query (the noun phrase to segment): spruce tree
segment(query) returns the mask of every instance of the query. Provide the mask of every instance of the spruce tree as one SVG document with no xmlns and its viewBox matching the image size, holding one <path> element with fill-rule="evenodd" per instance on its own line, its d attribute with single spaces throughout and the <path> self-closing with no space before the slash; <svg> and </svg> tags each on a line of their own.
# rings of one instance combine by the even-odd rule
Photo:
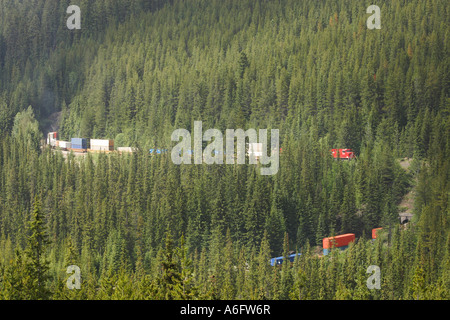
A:
<svg viewBox="0 0 450 320">
<path fill-rule="evenodd" d="M 162 270 L 161 276 L 157 279 L 158 287 L 158 297 L 165 300 L 177 300 L 183 298 L 183 292 L 182 275 L 179 270 L 177 265 L 175 249 L 173 245 L 172 237 L 169 230 L 166 233 L 165 245 L 164 254 L 164 258 L 161 264 Z"/>
<path fill-rule="evenodd" d="M 41 202 L 36 195 L 34 202 L 33 210 L 29 228 L 29 235 L 25 251 L 26 261 L 26 272 L 28 277 L 28 281 L 26 285 L 26 289 L 29 295 L 29 299 L 36 300 L 42 300 L 49 299 L 51 295 L 47 282 L 50 278 L 48 273 L 49 269 L 49 263 L 46 257 L 46 247 L 50 244 L 45 226 L 44 217 L 41 206 Z"/>
</svg>

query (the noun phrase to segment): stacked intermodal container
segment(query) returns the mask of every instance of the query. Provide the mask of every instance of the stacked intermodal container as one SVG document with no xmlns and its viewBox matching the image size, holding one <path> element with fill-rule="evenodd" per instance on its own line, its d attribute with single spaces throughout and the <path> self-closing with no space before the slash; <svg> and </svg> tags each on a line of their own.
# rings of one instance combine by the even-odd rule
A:
<svg viewBox="0 0 450 320">
<path fill-rule="evenodd" d="M 347 160 L 356 158 L 355 157 L 355 155 L 352 149 L 331 149 L 331 151 L 333 158 L 338 159 L 342 159 Z"/>
<path fill-rule="evenodd" d="M 281 257 L 271 258 L 270 261 L 271 266 L 280 265 L 284 262 L 282 261 L 286 258 L 283 256 L 279 256 Z M 295 261 L 295 257 L 301 255 L 301 253 L 296 253 L 289 255 L 289 260 L 291 263 Z"/>
<path fill-rule="evenodd" d="M 131 153 L 132 152 L 136 152 L 137 150 L 137 148 L 133 147 L 117 147 L 117 151 L 120 152 L 127 152 Z"/>
<path fill-rule="evenodd" d="M 58 136 L 57 132 L 49 132 L 47 136 L 47 144 L 53 147 L 55 147 L 57 142 L 57 138 Z"/>
<path fill-rule="evenodd" d="M 71 148 L 71 142 L 66 141 L 62 141 L 60 140 L 58 141 L 57 142 L 57 147 L 62 148 L 60 149 L 65 149 L 67 150 Z"/>
<path fill-rule="evenodd" d="M 71 141 L 71 149 L 74 151 L 79 151 L 83 152 L 87 151 L 87 139 L 83 138 L 72 138 Z"/>
<path fill-rule="evenodd" d="M 248 154 L 249 156 L 253 155 L 257 161 L 262 157 L 262 153 L 263 147 L 262 143 L 249 143 L 248 146 Z"/>
<path fill-rule="evenodd" d="M 331 248 L 338 248 L 342 250 L 346 249 L 350 243 L 355 241 L 355 234 L 351 233 L 347 233 L 349 234 L 345 234 L 332 237 L 324 238 L 323 241 L 323 254 L 326 255 L 328 254 Z"/>
<path fill-rule="evenodd" d="M 383 229 L 380 227 L 381 228 L 376 228 L 372 229 L 372 239 L 376 239 L 377 238 L 377 234 L 379 230 Z"/>
<path fill-rule="evenodd" d="M 90 139 L 90 150 L 97 151 L 114 151 L 114 140 L 94 139 Z"/>
<path fill-rule="evenodd" d="M 168 149 L 157 149 L 151 148 L 153 149 L 149 149 L 149 153 L 152 154 L 160 154 L 164 153 L 168 151 Z"/>
</svg>

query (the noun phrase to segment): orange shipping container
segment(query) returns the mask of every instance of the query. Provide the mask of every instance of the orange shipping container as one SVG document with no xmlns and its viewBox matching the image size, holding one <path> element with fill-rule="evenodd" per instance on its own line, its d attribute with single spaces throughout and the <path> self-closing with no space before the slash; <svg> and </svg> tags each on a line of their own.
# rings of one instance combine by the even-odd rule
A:
<svg viewBox="0 0 450 320">
<path fill-rule="evenodd" d="M 349 245 L 350 242 L 354 242 L 355 240 L 355 234 L 351 233 L 347 234 L 339 235 L 338 236 L 325 238 L 323 240 L 323 247 L 324 249 L 328 249 L 332 247 L 340 247 Z"/>
<path fill-rule="evenodd" d="M 376 229 L 372 229 L 372 239 L 376 239 L 377 237 L 377 231 L 383 229 L 381 228 L 374 228 Z"/>
</svg>

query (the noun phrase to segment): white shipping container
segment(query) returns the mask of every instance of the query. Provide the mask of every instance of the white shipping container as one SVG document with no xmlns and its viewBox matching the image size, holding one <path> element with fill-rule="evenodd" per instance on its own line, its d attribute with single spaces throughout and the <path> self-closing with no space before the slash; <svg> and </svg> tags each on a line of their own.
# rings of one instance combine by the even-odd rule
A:
<svg viewBox="0 0 450 320">
<path fill-rule="evenodd" d="M 47 144 L 48 144 L 53 147 L 57 146 L 56 145 L 57 132 L 50 132 L 49 134 L 48 132 L 47 139 Z"/>
<path fill-rule="evenodd" d="M 117 151 L 122 152 L 136 152 L 136 148 L 130 147 L 119 147 L 118 146 Z"/>
<path fill-rule="evenodd" d="M 90 150 L 97 151 L 110 151 L 110 147 L 108 146 L 102 146 L 96 145 L 92 146 L 91 144 Z"/>
<path fill-rule="evenodd" d="M 71 147 L 71 142 L 65 141 L 58 141 L 58 146 L 63 149 L 70 149 Z"/>
<path fill-rule="evenodd" d="M 98 146 L 107 147 L 114 146 L 114 144 L 113 140 L 94 139 L 90 139 L 90 144 L 92 149 L 93 146 Z"/>
<path fill-rule="evenodd" d="M 261 157 L 262 155 L 262 143 L 249 143 L 249 149 L 248 151 L 249 155 L 252 154 L 256 157 Z"/>
<path fill-rule="evenodd" d="M 114 149 L 114 140 L 100 139 L 90 139 L 90 149 L 96 151 L 113 151 Z"/>
</svg>

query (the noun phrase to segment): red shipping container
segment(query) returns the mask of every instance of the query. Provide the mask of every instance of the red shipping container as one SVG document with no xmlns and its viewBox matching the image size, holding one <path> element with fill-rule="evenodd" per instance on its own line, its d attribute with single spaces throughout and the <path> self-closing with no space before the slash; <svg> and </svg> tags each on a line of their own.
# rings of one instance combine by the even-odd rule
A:
<svg viewBox="0 0 450 320">
<path fill-rule="evenodd" d="M 353 149 L 339 149 L 339 157 L 342 159 L 351 159 L 355 158 L 355 156 L 352 150 Z"/>
<path fill-rule="evenodd" d="M 377 237 L 377 231 L 382 229 L 381 227 L 379 228 L 372 229 L 372 239 L 376 239 Z"/>
<path fill-rule="evenodd" d="M 333 157 L 333 158 L 338 159 L 351 159 L 355 158 L 355 155 L 352 149 L 332 149 L 330 150 Z"/>
<path fill-rule="evenodd" d="M 354 242 L 355 240 L 355 234 L 351 233 L 347 234 L 339 235 L 338 236 L 325 238 L 323 240 L 323 247 L 324 249 L 328 249 L 332 247 L 340 247 L 349 245 L 350 242 Z"/>
<path fill-rule="evenodd" d="M 331 151 L 333 158 L 338 158 L 338 153 L 337 149 L 331 149 Z"/>
</svg>

